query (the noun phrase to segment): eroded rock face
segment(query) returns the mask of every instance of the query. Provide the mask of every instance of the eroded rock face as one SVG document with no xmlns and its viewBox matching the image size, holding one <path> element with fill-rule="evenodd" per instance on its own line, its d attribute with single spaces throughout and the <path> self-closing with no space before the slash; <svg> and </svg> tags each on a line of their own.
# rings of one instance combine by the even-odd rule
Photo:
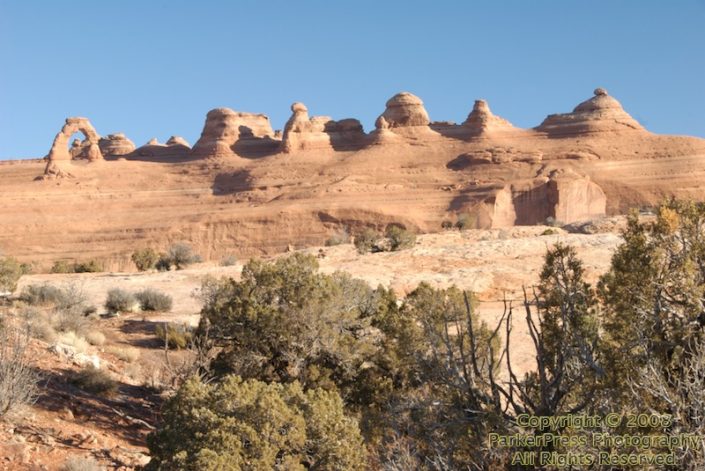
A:
<svg viewBox="0 0 705 471">
<path fill-rule="evenodd" d="M 274 134 L 267 116 L 260 114 L 237 112 L 228 108 L 217 108 L 208 112 L 203 130 L 199 139 L 194 146 L 192 151 L 193 155 L 202 157 L 207 156 L 222 156 L 245 155 L 249 152 L 266 151 L 276 148 L 279 144 L 274 138 Z"/>
<path fill-rule="evenodd" d="M 492 113 L 486 100 L 476 100 L 472 110 L 465 121 L 461 125 L 472 134 L 480 135 L 479 134 L 510 130 L 514 129 L 514 126 L 508 121 Z"/>
<path fill-rule="evenodd" d="M 68 143 L 71 136 L 77 132 L 81 132 L 85 138 L 77 147 L 85 147 L 87 150 L 86 157 L 90 160 L 102 160 L 103 156 L 98 147 L 100 137 L 92 125 L 87 118 L 79 117 L 70 117 L 65 120 L 65 123 L 61 130 L 56 136 L 47 157 L 49 161 L 71 161 L 72 155 L 68 148 Z M 82 151 L 76 154 L 81 155 Z M 95 145 L 95 149 L 91 147 Z"/>
<path fill-rule="evenodd" d="M 472 215 L 473 227 L 480 228 L 490 228 L 509 227 L 517 225 L 529 225 L 544 224 L 550 219 L 563 224 L 589 220 L 606 216 L 606 196 L 601 187 L 586 177 L 567 169 L 552 170 L 548 175 L 544 174 L 532 179 L 516 180 L 501 185 L 480 190 L 471 197 L 467 198 L 467 205 L 459 210 Z"/>
<path fill-rule="evenodd" d="M 388 128 L 392 129 L 396 128 L 417 126 L 428 127 L 431 122 L 420 98 L 408 92 L 401 92 L 389 99 L 386 104 L 386 108 L 384 112 L 381 116 L 386 121 Z"/>
<path fill-rule="evenodd" d="M 594 91 L 594 96 L 575 107 L 571 113 L 549 115 L 536 129 L 554 136 L 569 136 L 584 133 L 609 132 L 623 132 L 644 131 L 644 128 L 625 111 L 617 100 L 609 95 L 605 89 L 597 87 Z"/>
<path fill-rule="evenodd" d="M 136 149 L 135 144 L 122 133 L 118 133 L 114 134 L 110 134 L 107 136 L 99 139 L 98 145 L 101 151 L 104 156 L 123 156 L 131 153 Z"/>
<path fill-rule="evenodd" d="M 319 149 L 338 149 L 353 148 L 364 144 L 365 136 L 361 123 L 354 119 L 347 119 L 336 121 L 326 116 L 316 116 L 309 118 L 307 107 L 302 103 L 297 102 L 291 105 L 292 115 L 285 125 L 282 143 L 282 151 L 288 153 L 304 150 Z"/>
</svg>

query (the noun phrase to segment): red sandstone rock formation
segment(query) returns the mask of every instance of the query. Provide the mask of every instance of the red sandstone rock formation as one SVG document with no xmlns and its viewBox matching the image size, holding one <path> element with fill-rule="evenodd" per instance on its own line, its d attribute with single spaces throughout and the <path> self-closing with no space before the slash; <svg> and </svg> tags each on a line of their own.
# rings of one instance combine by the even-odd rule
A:
<svg viewBox="0 0 705 471">
<path fill-rule="evenodd" d="M 260 114 L 237 112 L 227 108 L 217 108 L 208 112 L 203 130 L 199 139 L 194 146 L 192 152 L 194 156 L 205 157 L 244 155 L 261 152 L 265 153 L 277 148 L 279 143 L 273 139 L 274 134 L 267 116 Z"/>
<path fill-rule="evenodd" d="M 100 150 L 104 156 L 123 156 L 132 153 L 135 149 L 135 144 L 122 133 L 117 133 L 115 134 L 111 134 L 105 137 L 99 139 L 98 143 Z"/>
</svg>

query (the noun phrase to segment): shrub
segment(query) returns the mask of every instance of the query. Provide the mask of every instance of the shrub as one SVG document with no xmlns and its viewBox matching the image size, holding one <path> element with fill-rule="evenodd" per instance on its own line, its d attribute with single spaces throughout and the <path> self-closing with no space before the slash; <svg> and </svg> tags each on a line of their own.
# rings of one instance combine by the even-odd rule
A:
<svg viewBox="0 0 705 471">
<path fill-rule="evenodd" d="M 17 283 L 22 275 L 23 274 L 22 267 L 14 258 L 7 257 L 7 258 L 0 257 L 0 292 L 12 292 L 17 288 Z"/>
<path fill-rule="evenodd" d="M 387 227 L 385 234 L 389 241 L 391 251 L 395 251 L 410 248 L 414 246 L 416 241 L 416 235 L 412 232 L 406 229 L 396 225 L 391 225 Z"/>
<path fill-rule="evenodd" d="M 201 257 L 193 252 L 192 248 L 189 244 L 181 242 L 172 245 L 168 248 L 164 259 L 169 262 L 169 264 L 174 266 L 178 270 L 182 269 L 191 264 L 201 261 Z"/>
<path fill-rule="evenodd" d="M 233 255 L 231 254 L 226 256 L 221 259 L 220 264 L 222 266 L 232 266 L 236 265 L 237 261 L 237 258 Z"/>
<path fill-rule="evenodd" d="M 139 271 L 146 271 L 154 268 L 160 257 L 158 253 L 151 248 L 144 248 L 136 251 L 132 254 L 131 258 L 133 262 Z"/>
<path fill-rule="evenodd" d="M 173 302 L 171 296 L 165 294 L 153 289 L 145 289 L 135 294 L 135 298 L 139 301 L 141 309 L 147 311 L 161 311 L 165 312 L 171 310 Z"/>
<path fill-rule="evenodd" d="M 119 288 L 114 288 L 108 291 L 105 304 L 105 308 L 111 313 L 126 312 L 132 311 L 136 303 L 136 299 L 131 293 Z"/>
<path fill-rule="evenodd" d="M 558 233 L 559 232 L 554 229 L 550 228 L 545 230 L 541 233 L 541 236 L 553 235 L 558 234 Z"/>
<path fill-rule="evenodd" d="M 108 395 L 116 391 L 117 387 L 117 383 L 109 374 L 104 371 L 91 366 L 87 366 L 75 374 L 71 380 L 74 385 L 87 392 L 95 394 Z"/>
<path fill-rule="evenodd" d="M 364 254 L 370 252 L 378 251 L 377 245 L 376 245 L 380 238 L 380 234 L 376 231 L 372 229 L 368 228 L 361 233 L 355 237 L 354 244 L 360 254 Z"/>
<path fill-rule="evenodd" d="M 348 231 L 343 229 L 334 234 L 326 240 L 325 245 L 328 246 L 335 246 L 350 243 L 350 235 Z"/>
<path fill-rule="evenodd" d="M 477 217 L 472 214 L 466 213 L 458 216 L 457 223 L 456 221 L 455 227 L 461 231 L 469 229 L 475 228 L 477 224 Z"/>
<path fill-rule="evenodd" d="M 185 348 L 190 344 L 193 338 L 192 330 L 189 326 L 170 323 L 158 325 L 155 330 L 155 335 L 165 343 L 170 348 L 176 348 L 180 349 Z"/>
<path fill-rule="evenodd" d="M 59 469 L 61 471 L 103 471 L 105 468 L 99 465 L 93 458 L 89 457 L 83 457 L 73 456 L 68 458 Z"/>
<path fill-rule="evenodd" d="M 60 260 L 54 263 L 50 271 L 52 273 L 58 274 L 67 273 L 73 273 L 73 266 L 66 261 Z"/>
<path fill-rule="evenodd" d="M 91 345 L 96 346 L 101 346 L 105 344 L 106 338 L 102 332 L 98 331 L 90 331 L 85 334 L 85 338 Z"/>
<path fill-rule="evenodd" d="M 295 469 L 346 470 L 353 471 L 366 469 L 365 449 L 356 419 L 346 416 L 341 399 L 337 392 L 317 389 L 304 392 L 298 384 L 269 384 L 255 380 L 244 381 L 236 376 L 229 376 L 222 383 L 206 385 L 194 377 L 186 382 L 166 405 L 163 412 L 163 425 L 147 438 L 152 460 L 147 466 L 146 470 L 177 469 L 186 471 L 209 469 Z"/>
<path fill-rule="evenodd" d="M 445 230 L 447 230 L 452 229 L 454 225 L 453 224 L 450 220 L 445 220 L 441 222 L 441 228 Z"/>
<path fill-rule="evenodd" d="M 171 269 L 171 263 L 169 259 L 167 258 L 166 254 L 161 254 L 160 257 L 156 263 L 155 266 L 156 269 L 161 272 L 168 271 Z"/>
<path fill-rule="evenodd" d="M 5 326 L 0 326 L 0 418 L 23 405 L 33 402 L 37 395 L 38 391 L 37 385 L 39 377 L 30 366 L 27 355 L 27 349 L 29 338 L 28 332 L 10 328 Z"/>
<path fill-rule="evenodd" d="M 72 268 L 74 273 L 95 273 L 104 271 L 104 267 L 102 263 L 96 260 L 88 260 L 90 261 L 78 262 L 74 263 Z"/>
<path fill-rule="evenodd" d="M 20 295 L 20 299 L 28 304 L 33 306 L 42 305 L 61 305 L 65 303 L 66 299 L 66 293 L 60 288 L 46 283 L 40 285 L 34 284 L 24 287 Z"/>
<path fill-rule="evenodd" d="M 111 346 L 106 349 L 107 352 L 112 354 L 121 360 L 130 363 L 132 363 L 139 359 L 141 355 L 139 350 L 134 348 L 126 347 L 124 348 L 116 346 Z"/>
</svg>

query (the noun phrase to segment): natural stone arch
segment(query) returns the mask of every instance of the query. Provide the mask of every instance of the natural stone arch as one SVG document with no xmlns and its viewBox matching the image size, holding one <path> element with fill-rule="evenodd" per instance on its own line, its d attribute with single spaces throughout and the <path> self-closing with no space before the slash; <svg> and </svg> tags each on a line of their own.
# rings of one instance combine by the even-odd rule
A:
<svg viewBox="0 0 705 471">
<path fill-rule="evenodd" d="M 103 156 L 98 145 L 100 137 L 92 125 L 87 118 L 79 117 L 71 117 L 66 119 L 65 123 L 61 130 L 56 136 L 48 155 L 48 161 L 70 161 L 72 158 L 68 148 L 68 143 L 71 136 L 77 132 L 81 132 L 84 136 L 89 148 L 87 155 L 88 160 L 94 161 L 97 160 L 103 160 Z"/>
</svg>

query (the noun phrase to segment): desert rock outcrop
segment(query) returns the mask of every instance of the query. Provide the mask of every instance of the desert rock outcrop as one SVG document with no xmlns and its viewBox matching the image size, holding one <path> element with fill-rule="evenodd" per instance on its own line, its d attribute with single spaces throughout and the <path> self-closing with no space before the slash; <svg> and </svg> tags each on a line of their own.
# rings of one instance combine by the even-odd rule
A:
<svg viewBox="0 0 705 471">
<path fill-rule="evenodd" d="M 189 149 L 192 147 L 190 145 L 183 137 L 179 136 L 171 136 L 166 142 L 167 147 L 168 146 L 182 146 Z"/>
<path fill-rule="evenodd" d="M 486 100 L 476 100 L 472 110 L 462 125 L 466 129 L 473 135 L 477 135 L 499 131 L 505 131 L 515 129 L 513 125 L 508 121 L 492 113 Z"/>
<path fill-rule="evenodd" d="M 274 134 L 268 116 L 261 114 L 238 112 L 228 108 L 217 108 L 207 112 L 206 121 L 201 136 L 194 146 L 192 151 L 193 155 L 200 157 L 230 156 L 235 155 L 246 156 L 251 153 L 267 153 L 278 147 L 279 142 L 273 139 Z"/>
<path fill-rule="evenodd" d="M 282 143 L 282 151 L 288 153 L 304 150 L 324 149 L 328 150 L 337 149 L 347 149 L 364 144 L 365 136 L 361 123 L 355 119 L 347 119 L 336 121 L 326 116 L 316 116 L 309 118 L 307 107 L 303 103 L 297 102 L 291 105 L 292 115 L 285 125 Z"/>
<path fill-rule="evenodd" d="M 644 131 L 643 127 L 625 111 L 619 101 L 609 95 L 605 89 L 598 88 L 594 90 L 594 96 L 576 106 L 571 113 L 549 115 L 535 130 L 545 132 L 552 136 L 574 135 L 584 133 L 607 132 L 621 132 Z"/>
<path fill-rule="evenodd" d="M 98 144 L 100 150 L 104 156 L 123 156 L 131 153 L 136 149 L 135 144 L 122 133 L 116 133 L 100 138 Z"/>
<path fill-rule="evenodd" d="M 79 146 L 88 148 L 87 158 L 90 160 L 101 160 L 103 157 L 98 146 L 100 137 L 92 125 L 87 118 L 79 117 L 70 117 L 65 120 L 65 124 L 55 138 L 48 154 L 48 160 L 53 161 L 70 161 L 72 157 L 68 147 L 68 142 L 72 135 L 78 132 L 84 133 L 85 140 Z"/>
<path fill-rule="evenodd" d="M 402 92 L 395 95 L 386 102 L 386 108 L 382 116 L 385 120 L 389 128 L 393 129 L 398 127 L 427 126 L 431 123 L 422 101 L 419 97 L 407 92 Z"/>
</svg>

